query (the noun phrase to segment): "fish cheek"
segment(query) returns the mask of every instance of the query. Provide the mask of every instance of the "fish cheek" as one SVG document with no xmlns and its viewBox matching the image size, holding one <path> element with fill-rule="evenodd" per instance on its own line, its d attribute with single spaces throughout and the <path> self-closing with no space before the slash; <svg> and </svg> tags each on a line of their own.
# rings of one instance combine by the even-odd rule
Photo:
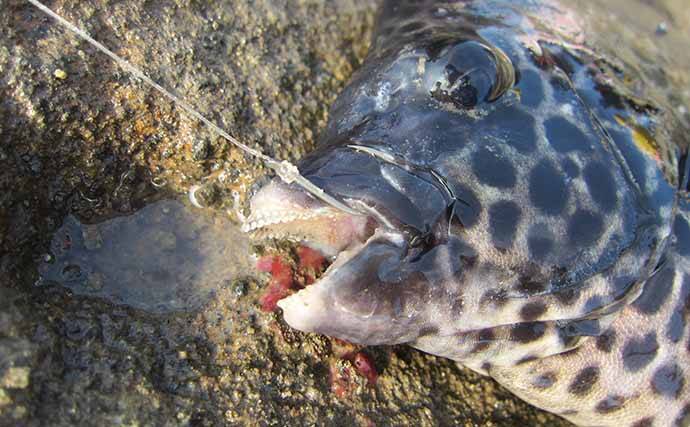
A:
<svg viewBox="0 0 690 427">
<path fill-rule="evenodd" d="M 438 308 L 450 305 L 451 316 L 458 315 L 462 310 L 463 302 L 461 289 L 455 289 L 448 283 L 456 283 L 463 271 L 476 254 L 472 249 L 457 242 L 450 242 L 422 251 L 400 247 L 386 243 L 371 243 L 347 264 L 347 272 L 343 269 L 337 273 L 343 277 L 332 291 L 334 304 L 365 320 L 371 318 L 372 326 L 379 325 L 382 320 L 391 320 L 389 326 L 391 335 L 398 335 L 400 331 L 395 331 L 396 325 L 404 325 L 410 335 L 420 334 L 437 320 Z"/>
<path fill-rule="evenodd" d="M 404 318 L 407 323 L 423 311 L 422 302 L 427 300 L 431 288 L 429 280 L 423 272 L 409 268 L 409 264 L 405 257 L 407 249 L 384 241 L 371 243 L 336 272 L 341 277 L 331 294 L 335 304 L 348 312 L 364 319 L 376 317 L 378 323 L 383 319 L 394 320 Z"/>
<path fill-rule="evenodd" d="M 395 284 L 389 283 L 382 280 L 387 271 L 395 267 L 400 261 L 402 257 L 402 249 L 386 242 L 372 242 L 344 265 L 334 274 L 338 276 L 337 284 L 333 289 L 331 294 L 335 304 L 350 313 L 360 317 L 367 318 L 377 315 L 393 315 L 391 308 L 396 305 Z"/>
</svg>

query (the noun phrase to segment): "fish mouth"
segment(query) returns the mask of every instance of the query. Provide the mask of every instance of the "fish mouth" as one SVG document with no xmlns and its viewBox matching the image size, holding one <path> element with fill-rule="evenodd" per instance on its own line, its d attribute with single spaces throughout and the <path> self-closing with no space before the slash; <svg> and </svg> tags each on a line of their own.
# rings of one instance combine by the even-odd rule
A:
<svg viewBox="0 0 690 427">
<path fill-rule="evenodd" d="M 283 317 L 290 326 L 301 331 L 321 333 L 355 342 L 367 342 L 367 337 L 352 335 L 352 328 L 339 329 L 334 319 L 339 319 L 345 325 L 361 322 L 362 318 L 378 317 L 372 313 L 365 313 L 340 304 L 338 295 L 345 281 L 356 280 L 348 263 L 362 253 L 369 244 L 378 239 L 401 241 L 400 233 L 381 222 L 376 213 L 355 215 L 341 211 L 326 205 L 297 188 L 275 180 L 259 191 L 250 201 L 251 212 L 242 229 L 253 238 L 260 240 L 272 238 L 294 241 L 318 251 L 330 259 L 331 263 L 324 273 L 313 283 L 276 303 L 283 310 Z M 349 201 L 351 205 L 357 202 Z"/>
<path fill-rule="evenodd" d="M 300 189 L 277 181 L 273 181 L 261 189 L 250 201 L 251 212 L 244 222 L 242 230 L 256 240 L 283 239 L 303 244 L 322 253 L 326 257 L 336 257 L 343 251 L 358 243 L 362 243 L 374 234 L 377 222 L 373 217 L 365 215 L 353 215 L 325 204 Z"/>
</svg>

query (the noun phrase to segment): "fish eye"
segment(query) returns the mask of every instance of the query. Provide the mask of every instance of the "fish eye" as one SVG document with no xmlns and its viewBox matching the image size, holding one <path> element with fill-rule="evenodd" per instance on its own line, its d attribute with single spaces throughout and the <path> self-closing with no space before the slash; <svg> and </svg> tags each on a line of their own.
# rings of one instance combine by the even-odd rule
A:
<svg viewBox="0 0 690 427">
<path fill-rule="evenodd" d="M 450 64 L 445 67 L 445 82 L 437 81 L 436 88 L 431 95 L 436 99 L 443 102 L 449 102 L 462 109 L 470 109 L 474 107 L 479 103 L 480 93 L 484 96 L 488 93 L 486 81 L 486 76 L 472 76 L 472 72 L 462 73 Z"/>
<path fill-rule="evenodd" d="M 441 103 L 450 104 L 459 109 L 471 109 L 484 102 L 491 102 L 497 99 L 508 89 L 513 86 L 515 79 L 515 72 L 511 61 L 500 49 L 486 45 L 477 41 L 463 41 L 440 50 L 436 57 L 432 56 L 427 66 L 425 79 L 432 97 Z"/>
</svg>

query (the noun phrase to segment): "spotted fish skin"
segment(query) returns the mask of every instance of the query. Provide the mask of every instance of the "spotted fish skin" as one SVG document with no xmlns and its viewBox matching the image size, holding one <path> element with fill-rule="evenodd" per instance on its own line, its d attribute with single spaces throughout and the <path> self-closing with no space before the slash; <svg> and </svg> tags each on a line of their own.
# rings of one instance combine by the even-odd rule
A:
<svg viewBox="0 0 690 427">
<path fill-rule="evenodd" d="M 657 108 L 640 108 L 601 78 L 607 67 L 594 53 L 559 41 L 560 34 L 545 33 L 539 19 L 545 12 L 560 13 L 552 2 L 518 1 L 384 1 L 369 56 L 334 105 L 321 146 L 301 162 L 300 169 L 309 180 L 350 205 L 369 212 L 378 229 L 367 239 L 340 255 L 320 283 L 281 302 L 286 321 L 297 329 L 322 333 L 363 344 L 408 344 L 430 353 L 449 358 L 493 378 L 529 402 L 580 425 L 643 426 L 687 425 L 690 419 L 690 335 L 686 324 L 690 305 L 690 218 L 679 151 L 670 141 L 670 132 L 660 126 L 652 130 L 659 145 L 652 149 L 640 143 L 640 129 L 633 125 L 663 113 Z M 259 194 L 254 209 L 269 198 L 272 190 Z M 298 192 L 296 188 L 281 187 L 280 195 Z"/>
</svg>

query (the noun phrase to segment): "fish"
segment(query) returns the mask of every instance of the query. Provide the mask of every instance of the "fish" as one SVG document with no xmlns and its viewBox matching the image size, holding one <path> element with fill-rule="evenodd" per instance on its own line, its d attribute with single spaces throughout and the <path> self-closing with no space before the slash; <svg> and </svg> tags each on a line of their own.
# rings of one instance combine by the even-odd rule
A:
<svg viewBox="0 0 690 427">
<path fill-rule="evenodd" d="M 553 1 L 385 1 L 381 4 L 370 52 L 330 110 L 329 120 L 316 148 L 297 164 L 306 179 L 352 209 L 355 214 L 329 206 L 294 185 L 275 179 L 253 194 L 244 230 L 257 239 L 290 239 L 320 251 L 333 261 L 317 282 L 278 302 L 286 322 L 296 330 L 322 334 L 362 345 L 406 344 L 428 353 L 453 360 L 496 381 L 527 402 L 579 425 L 652 427 L 690 425 L 690 221 L 686 153 L 669 129 L 674 117 L 653 102 L 637 99 L 615 82 L 624 72 L 615 58 L 606 58 L 584 43 L 574 23 L 554 29 L 556 18 L 571 22 L 568 8 Z"/>
</svg>

